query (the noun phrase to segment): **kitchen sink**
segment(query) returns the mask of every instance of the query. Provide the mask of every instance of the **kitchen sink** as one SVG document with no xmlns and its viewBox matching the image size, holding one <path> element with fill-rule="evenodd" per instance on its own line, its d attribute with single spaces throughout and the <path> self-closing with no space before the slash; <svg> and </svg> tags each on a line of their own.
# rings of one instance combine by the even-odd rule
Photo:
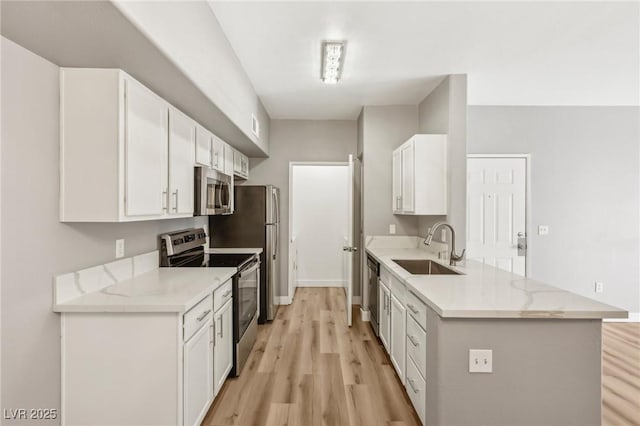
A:
<svg viewBox="0 0 640 426">
<path fill-rule="evenodd" d="M 420 275 L 461 275 L 460 273 L 431 260 L 417 260 L 413 259 L 409 260 L 401 260 L 391 259 L 396 263 L 411 274 Z"/>
</svg>

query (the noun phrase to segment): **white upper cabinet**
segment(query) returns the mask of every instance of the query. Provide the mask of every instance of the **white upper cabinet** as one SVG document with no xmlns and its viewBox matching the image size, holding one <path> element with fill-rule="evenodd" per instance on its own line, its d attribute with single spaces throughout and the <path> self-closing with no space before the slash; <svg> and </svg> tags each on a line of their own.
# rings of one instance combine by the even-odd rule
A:
<svg viewBox="0 0 640 426">
<path fill-rule="evenodd" d="M 167 185 L 167 125 L 168 105 L 160 98 L 143 86 L 133 80 L 125 79 L 125 179 L 126 185 L 125 200 L 125 212 L 127 216 L 155 216 L 162 215 L 166 208 Z"/>
<path fill-rule="evenodd" d="M 235 150 L 229 145 L 225 143 L 224 146 L 224 173 L 230 176 L 234 176 L 234 156 Z"/>
<path fill-rule="evenodd" d="M 115 69 L 89 69 L 61 68 L 60 220 L 64 222 L 119 222 L 193 216 L 193 165 L 194 149 L 193 122 L 140 83 L 122 71 Z"/>
<path fill-rule="evenodd" d="M 440 135 L 423 134 L 414 136 L 395 150 L 393 154 L 393 182 L 392 205 L 394 214 L 425 215 L 446 215 L 448 202 L 447 149 L 447 135 Z"/>
<path fill-rule="evenodd" d="M 196 165 L 211 167 L 213 162 L 212 154 L 213 134 L 206 129 L 202 126 L 198 124 L 196 130 Z"/>
<path fill-rule="evenodd" d="M 392 163 L 393 170 L 392 175 L 392 208 L 394 213 L 400 212 L 402 209 L 401 205 L 402 197 L 402 151 L 399 149 L 397 149 L 393 152 Z"/>
<path fill-rule="evenodd" d="M 224 150 L 225 142 L 220 139 L 217 136 L 213 135 L 212 140 L 212 168 L 224 173 L 224 165 L 225 159 L 224 154 L 225 154 Z"/>
<path fill-rule="evenodd" d="M 238 151 L 234 151 L 234 175 L 240 178 L 244 179 L 248 179 L 249 175 L 249 160 L 247 156 Z"/>
<path fill-rule="evenodd" d="M 172 215 L 193 214 L 194 204 L 194 170 L 193 166 L 195 154 L 195 143 L 196 123 L 187 116 L 175 108 L 171 107 L 169 111 L 169 202 L 168 213 Z"/>
</svg>

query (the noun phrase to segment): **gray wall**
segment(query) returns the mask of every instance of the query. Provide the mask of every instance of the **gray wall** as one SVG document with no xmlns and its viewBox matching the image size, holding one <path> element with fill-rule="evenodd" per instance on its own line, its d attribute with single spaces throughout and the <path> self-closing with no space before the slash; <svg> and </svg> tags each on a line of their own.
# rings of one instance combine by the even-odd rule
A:
<svg viewBox="0 0 640 426">
<path fill-rule="evenodd" d="M 434 134 L 440 133 L 448 135 L 448 216 L 421 216 L 418 221 L 419 235 L 426 235 L 429 227 L 436 222 L 445 220 L 452 224 L 456 231 L 456 242 L 459 253 L 466 245 L 466 189 L 467 99 L 467 75 L 451 75 L 444 79 L 419 105 L 418 111 L 419 117 L 419 133 Z M 447 239 L 451 238 L 447 234 Z"/>
<path fill-rule="evenodd" d="M 636 312 L 640 312 L 639 229 L 639 175 L 640 107 L 511 107 L 471 106 L 469 110 L 468 153 L 531 153 L 531 185 L 532 199 L 530 245 L 532 252 L 532 277 L 580 294 Z M 549 236 L 538 236 L 536 231 L 539 224 L 550 225 Z M 604 292 L 598 294 L 594 292 L 594 281 L 604 282 Z"/>
<path fill-rule="evenodd" d="M 392 151 L 418 132 L 418 106 L 364 106 L 362 114 L 363 175 L 363 192 L 364 232 L 365 236 L 389 234 L 389 224 L 396 224 L 396 235 L 416 235 L 418 228 L 418 220 L 416 216 L 393 215 L 392 210 Z"/>
<path fill-rule="evenodd" d="M 1 272 L 2 334 L 1 354 L 2 366 L 2 408 L 60 408 L 60 330 L 59 315 L 52 312 L 52 279 L 56 275 L 114 260 L 116 238 L 125 238 L 127 257 L 157 249 L 157 238 L 159 233 L 195 226 L 206 226 L 206 219 L 180 219 L 119 224 L 67 224 L 58 222 L 59 128 L 59 68 L 8 40 L 2 38 L 2 80 L 1 215 L 2 268 Z M 49 422 L 58 425 L 59 420 Z"/>
<path fill-rule="evenodd" d="M 280 188 L 281 192 L 280 206 L 281 210 L 281 229 L 280 233 L 281 241 L 285 242 L 289 241 L 289 163 L 293 161 L 319 161 L 346 162 L 350 153 L 355 156 L 357 141 L 357 124 L 355 120 L 349 121 L 280 120 L 271 120 L 270 127 L 270 158 L 251 158 L 250 163 L 250 179 L 244 184 L 272 184 Z M 288 296 L 288 244 L 283 244 L 281 255 L 281 274 L 282 280 L 276 294 L 278 296 Z M 360 294 L 356 284 L 354 293 Z"/>
<path fill-rule="evenodd" d="M 427 346 L 426 391 L 427 400 L 426 421 L 427 425 L 558 426 L 595 426 L 601 424 L 601 320 L 545 319 L 467 319 L 441 318 L 430 308 L 427 313 Z M 467 372 L 470 348 L 492 349 L 493 353 L 493 372 L 489 374 Z"/>
</svg>

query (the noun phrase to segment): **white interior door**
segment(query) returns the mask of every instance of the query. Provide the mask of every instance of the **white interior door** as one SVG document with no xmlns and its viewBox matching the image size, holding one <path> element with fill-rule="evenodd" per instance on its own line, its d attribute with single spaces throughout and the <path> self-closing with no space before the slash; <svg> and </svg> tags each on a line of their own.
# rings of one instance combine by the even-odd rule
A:
<svg viewBox="0 0 640 426">
<path fill-rule="evenodd" d="M 348 161 L 347 182 L 347 225 L 345 241 L 345 245 L 343 249 L 345 260 L 345 265 L 344 272 L 346 276 L 344 278 L 346 299 L 347 325 L 352 326 L 352 309 L 353 287 L 353 272 L 354 258 L 356 249 L 354 245 L 353 236 L 354 223 L 353 214 L 355 201 L 354 196 L 354 183 L 355 181 L 353 155 L 349 155 Z"/>
<path fill-rule="evenodd" d="M 469 157 L 467 163 L 467 258 L 476 260 L 525 276 L 526 270 L 526 158 L 497 158 Z"/>
</svg>

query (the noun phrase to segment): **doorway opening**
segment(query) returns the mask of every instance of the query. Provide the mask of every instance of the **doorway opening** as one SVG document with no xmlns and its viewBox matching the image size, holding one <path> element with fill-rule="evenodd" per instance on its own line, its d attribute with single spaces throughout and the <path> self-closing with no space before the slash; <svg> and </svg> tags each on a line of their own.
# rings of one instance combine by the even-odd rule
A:
<svg viewBox="0 0 640 426">
<path fill-rule="evenodd" d="M 308 163 L 298 162 L 290 165 L 290 267 L 290 288 L 292 296 L 296 287 L 344 287 L 342 248 L 347 231 L 348 199 L 347 176 L 349 164 L 340 162 L 317 163 L 313 162 Z"/>
<path fill-rule="evenodd" d="M 347 162 L 291 162 L 289 172 L 289 251 L 288 266 L 289 278 L 288 287 L 292 301 L 297 287 L 340 287 L 344 289 L 346 305 L 347 323 L 351 326 L 353 290 L 355 254 L 358 249 L 354 241 L 354 204 L 354 160 L 350 154 Z"/>
<path fill-rule="evenodd" d="M 531 209 L 530 184 L 530 154 L 470 154 L 467 158 L 467 258 L 475 260 L 527 277 L 531 275 L 530 213 Z"/>
</svg>

